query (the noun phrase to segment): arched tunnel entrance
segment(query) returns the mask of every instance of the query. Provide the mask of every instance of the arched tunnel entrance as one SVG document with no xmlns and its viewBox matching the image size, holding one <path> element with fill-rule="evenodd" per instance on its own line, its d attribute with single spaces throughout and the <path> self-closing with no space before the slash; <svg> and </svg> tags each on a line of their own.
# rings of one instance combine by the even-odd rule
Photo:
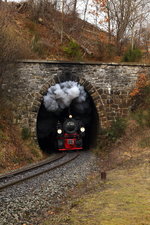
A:
<svg viewBox="0 0 150 225">
<path fill-rule="evenodd" d="M 96 107 L 92 98 L 86 89 L 85 88 L 86 96 L 86 100 L 80 104 L 74 99 L 69 106 L 70 107 L 66 107 L 62 110 L 57 112 L 47 110 L 47 109 L 44 103 L 44 100 L 42 101 L 38 112 L 37 121 L 37 137 L 40 148 L 44 151 L 48 153 L 51 153 L 57 151 L 56 143 L 57 141 L 57 127 L 58 121 L 62 122 L 63 123 L 68 116 L 69 118 L 70 113 L 74 119 L 83 123 L 85 128 L 85 134 L 83 138 L 83 149 L 88 149 L 92 147 L 96 144 L 97 135 L 99 127 L 99 121 L 98 114 L 96 108 Z"/>
</svg>

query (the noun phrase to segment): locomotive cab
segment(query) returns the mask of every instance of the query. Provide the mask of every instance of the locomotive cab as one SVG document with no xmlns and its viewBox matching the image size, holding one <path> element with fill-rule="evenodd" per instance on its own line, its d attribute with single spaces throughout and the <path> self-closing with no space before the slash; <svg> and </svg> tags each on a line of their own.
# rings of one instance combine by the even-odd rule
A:
<svg viewBox="0 0 150 225">
<path fill-rule="evenodd" d="M 81 123 L 81 121 L 76 120 L 72 118 L 72 115 L 69 115 L 69 118 L 67 119 L 62 123 L 59 121 L 57 125 L 57 148 L 59 151 L 70 150 L 82 150 L 83 148 L 83 140 L 82 140 L 85 134 L 85 128 Z"/>
</svg>

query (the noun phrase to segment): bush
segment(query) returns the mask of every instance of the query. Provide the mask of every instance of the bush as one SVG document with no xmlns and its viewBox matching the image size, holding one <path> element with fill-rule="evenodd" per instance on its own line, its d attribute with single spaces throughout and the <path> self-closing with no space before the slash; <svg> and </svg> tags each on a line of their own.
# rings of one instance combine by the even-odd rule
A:
<svg viewBox="0 0 150 225">
<path fill-rule="evenodd" d="M 139 62 L 140 61 L 142 57 L 142 53 L 140 49 L 132 49 L 134 50 L 130 49 L 126 52 L 125 53 L 122 60 L 124 62 Z"/>
<path fill-rule="evenodd" d="M 82 56 L 79 44 L 78 44 L 73 40 L 71 41 L 70 41 L 67 47 L 63 47 L 63 50 L 67 56 L 68 57 L 74 59 L 79 60 L 83 57 Z"/>
<path fill-rule="evenodd" d="M 125 119 L 121 118 L 117 118 L 115 122 L 114 120 L 111 125 L 110 129 L 107 130 L 107 135 L 110 140 L 115 141 L 123 135 L 125 134 L 125 130 L 127 126 L 127 123 Z"/>
<path fill-rule="evenodd" d="M 127 120 L 126 120 L 122 118 L 117 118 L 116 121 L 113 121 L 110 128 L 106 129 L 102 129 L 100 132 L 101 138 L 99 143 L 97 143 L 97 147 L 94 149 L 94 153 L 100 156 L 104 153 L 104 154 L 109 152 L 112 145 L 112 143 L 114 143 L 116 142 L 118 138 L 122 137 L 125 133 L 125 132 L 127 125 Z"/>
<path fill-rule="evenodd" d="M 24 140 L 26 140 L 30 138 L 31 134 L 29 128 L 25 127 L 23 129 L 22 127 L 22 132 L 21 133 L 23 141 Z"/>
<path fill-rule="evenodd" d="M 98 147 L 103 149 L 103 146 L 105 149 L 105 146 L 110 146 L 111 143 L 116 141 L 117 139 L 121 137 L 125 134 L 125 130 L 127 126 L 127 120 L 123 118 L 118 118 L 114 121 L 113 121 L 110 128 L 101 130 L 101 134 L 100 132 L 101 138 L 101 142 Z"/>
</svg>

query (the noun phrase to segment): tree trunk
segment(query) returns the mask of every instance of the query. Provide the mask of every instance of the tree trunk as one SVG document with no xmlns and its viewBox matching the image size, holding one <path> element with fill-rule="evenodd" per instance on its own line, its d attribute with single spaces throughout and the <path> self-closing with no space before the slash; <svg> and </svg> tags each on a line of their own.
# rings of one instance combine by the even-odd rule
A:
<svg viewBox="0 0 150 225">
<path fill-rule="evenodd" d="M 88 6 L 89 0 L 87 0 L 86 3 L 84 13 L 84 22 L 86 18 L 86 14 Z"/>
<path fill-rule="evenodd" d="M 74 0 L 73 10 L 73 14 L 76 14 L 77 0 Z"/>
</svg>

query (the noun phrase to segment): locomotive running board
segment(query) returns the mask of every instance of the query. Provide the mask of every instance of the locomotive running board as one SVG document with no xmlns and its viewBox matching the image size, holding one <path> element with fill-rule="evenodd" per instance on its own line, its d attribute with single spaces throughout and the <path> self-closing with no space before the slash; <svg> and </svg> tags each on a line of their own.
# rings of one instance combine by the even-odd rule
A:
<svg viewBox="0 0 150 225">
<path fill-rule="evenodd" d="M 58 149 L 59 151 L 63 151 L 63 150 L 67 151 L 68 150 L 68 151 L 73 150 L 80 150 L 84 148 L 71 148 L 73 149 Z"/>
</svg>

